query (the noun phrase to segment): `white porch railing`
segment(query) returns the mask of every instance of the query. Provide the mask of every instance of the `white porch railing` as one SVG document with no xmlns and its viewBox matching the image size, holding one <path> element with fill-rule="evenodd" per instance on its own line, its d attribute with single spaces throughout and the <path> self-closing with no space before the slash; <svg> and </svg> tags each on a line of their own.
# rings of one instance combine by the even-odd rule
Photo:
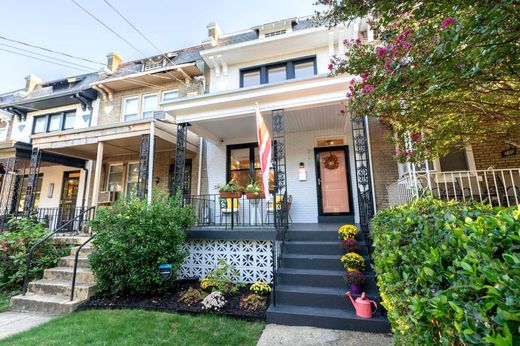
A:
<svg viewBox="0 0 520 346">
<path fill-rule="evenodd" d="M 466 201 L 475 200 L 479 202 L 491 204 L 495 206 L 511 206 L 520 204 L 520 168 L 513 168 L 509 169 L 496 169 L 446 172 L 426 171 L 417 172 L 403 176 L 396 182 L 387 187 L 389 202 L 390 206 L 394 206 L 410 202 L 415 198 L 423 197 L 429 190 L 433 196 L 443 200 L 449 200 Z"/>
</svg>

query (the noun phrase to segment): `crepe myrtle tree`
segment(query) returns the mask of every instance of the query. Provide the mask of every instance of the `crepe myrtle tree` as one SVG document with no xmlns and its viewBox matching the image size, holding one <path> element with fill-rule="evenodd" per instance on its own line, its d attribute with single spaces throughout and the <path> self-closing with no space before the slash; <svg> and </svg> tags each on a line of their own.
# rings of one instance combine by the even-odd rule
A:
<svg viewBox="0 0 520 346">
<path fill-rule="evenodd" d="M 317 13 L 317 18 L 332 26 L 362 17 L 367 18 L 376 40 L 367 44 L 360 39 L 345 41 L 346 53 L 332 57 L 329 69 L 332 75 L 347 74 L 360 77 L 351 79 L 347 89 L 344 113 L 354 116 L 370 115 L 379 117 L 380 121 L 391 129 L 394 135 L 391 139 L 397 144 L 397 156 L 400 160 L 419 161 L 445 154 L 452 148 L 489 141 L 498 141 L 520 148 L 520 2 L 511 0 L 499 1 L 458 1 L 448 0 L 424 1 L 363 0 L 321 0 L 317 3 L 323 11 Z"/>
</svg>

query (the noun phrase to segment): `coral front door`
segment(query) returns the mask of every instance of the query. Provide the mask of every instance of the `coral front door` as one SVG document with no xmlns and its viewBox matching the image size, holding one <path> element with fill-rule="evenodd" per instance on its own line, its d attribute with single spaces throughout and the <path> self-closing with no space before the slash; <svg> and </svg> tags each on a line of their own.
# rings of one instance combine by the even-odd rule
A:
<svg viewBox="0 0 520 346">
<path fill-rule="evenodd" d="M 351 204 L 350 191 L 348 177 L 348 151 L 346 146 L 340 147 L 324 147 L 315 149 L 316 158 L 318 198 L 318 206 L 320 216 L 346 215 L 351 214 Z"/>
</svg>

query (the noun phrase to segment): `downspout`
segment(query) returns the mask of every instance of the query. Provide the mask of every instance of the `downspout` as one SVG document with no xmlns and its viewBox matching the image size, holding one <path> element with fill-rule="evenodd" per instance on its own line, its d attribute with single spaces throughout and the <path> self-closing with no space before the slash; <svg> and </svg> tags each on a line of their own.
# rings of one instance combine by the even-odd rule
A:
<svg viewBox="0 0 520 346">
<path fill-rule="evenodd" d="M 85 167 L 85 176 L 83 194 L 82 201 L 81 210 L 84 210 L 86 199 L 88 195 L 88 191 L 87 190 L 89 186 L 89 174 L 91 163 L 90 159 L 85 166 L 89 166 L 87 167 Z"/>
<path fill-rule="evenodd" d="M 200 196 L 201 194 L 201 185 L 202 173 L 203 151 L 204 139 L 205 138 L 201 137 L 199 139 L 199 151 L 198 156 L 199 154 L 198 170 L 197 189 L 197 196 Z"/>
<path fill-rule="evenodd" d="M 148 186 L 147 190 L 148 190 L 147 200 L 148 204 L 152 203 L 153 176 L 154 162 L 154 158 L 155 130 L 155 120 L 152 120 L 150 124 L 150 134 L 149 147 L 148 170 Z"/>
</svg>

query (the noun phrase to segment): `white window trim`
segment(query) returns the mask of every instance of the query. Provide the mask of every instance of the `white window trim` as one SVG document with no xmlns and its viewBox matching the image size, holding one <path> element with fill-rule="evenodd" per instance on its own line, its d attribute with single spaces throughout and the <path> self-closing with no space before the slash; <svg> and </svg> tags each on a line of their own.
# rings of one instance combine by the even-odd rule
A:
<svg viewBox="0 0 520 346">
<path fill-rule="evenodd" d="M 139 95 L 137 95 L 135 96 L 124 97 L 122 100 L 122 104 L 121 109 L 122 109 L 121 116 L 121 122 L 125 122 L 126 108 L 126 102 L 127 100 L 136 99 L 138 100 L 138 104 L 137 115 L 139 120 L 140 118 L 142 104 L 141 99 Z"/>
<path fill-rule="evenodd" d="M 172 89 L 170 90 L 166 90 L 162 91 L 161 96 L 161 101 L 164 102 L 165 102 L 164 97 L 165 94 L 171 92 L 176 92 L 177 94 L 177 99 L 179 96 L 179 89 Z"/>
<path fill-rule="evenodd" d="M 149 93 L 145 94 L 142 94 L 141 99 L 141 106 L 140 110 L 139 119 L 144 119 L 144 111 L 145 113 L 144 107 L 144 103 L 145 97 L 152 96 L 156 96 L 157 98 L 157 103 L 156 108 L 154 111 L 154 112 L 159 111 L 160 97 L 160 93 Z"/>
<path fill-rule="evenodd" d="M 476 170 L 476 166 L 474 158 L 473 151 L 471 145 L 465 147 L 465 153 L 469 172 L 470 171 L 474 171 Z M 433 169 L 438 172 L 442 172 L 441 168 L 440 161 L 439 159 L 432 160 L 434 165 Z"/>
<path fill-rule="evenodd" d="M 125 197 L 128 197 L 128 185 L 130 170 L 130 165 L 134 164 L 138 164 L 139 166 L 139 161 L 130 161 L 125 163 L 126 167 L 126 169 L 124 181 L 125 181 L 124 186 L 124 193 Z"/>
<path fill-rule="evenodd" d="M 347 139 L 345 135 L 332 135 L 328 136 L 323 136 L 315 137 L 315 147 L 320 147 L 318 144 L 319 141 L 335 139 L 343 139 L 344 143 L 342 144 L 337 144 L 340 146 L 344 146 L 348 145 L 347 143 Z"/>
<path fill-rule="evenodd" d="M 117 163 L 112 163 L 108 164 L 108 167 L 105 188 L 106 191 L 110 191 L 109 188 L 109 183 L 111 172 L 111 168 L 114 166 L 123 166 L 123 171 L 125 171 L 125 163 L 119 162 Z M 124 192 L 124 188 L 126 187 L 126 177 L 124 173 L 122 176 L 122 181 L 121 183 L 123 191 L 119 191 L 121 192 Z M 116 192 L 118 191 L 113 191 Z"/>
</svg>

